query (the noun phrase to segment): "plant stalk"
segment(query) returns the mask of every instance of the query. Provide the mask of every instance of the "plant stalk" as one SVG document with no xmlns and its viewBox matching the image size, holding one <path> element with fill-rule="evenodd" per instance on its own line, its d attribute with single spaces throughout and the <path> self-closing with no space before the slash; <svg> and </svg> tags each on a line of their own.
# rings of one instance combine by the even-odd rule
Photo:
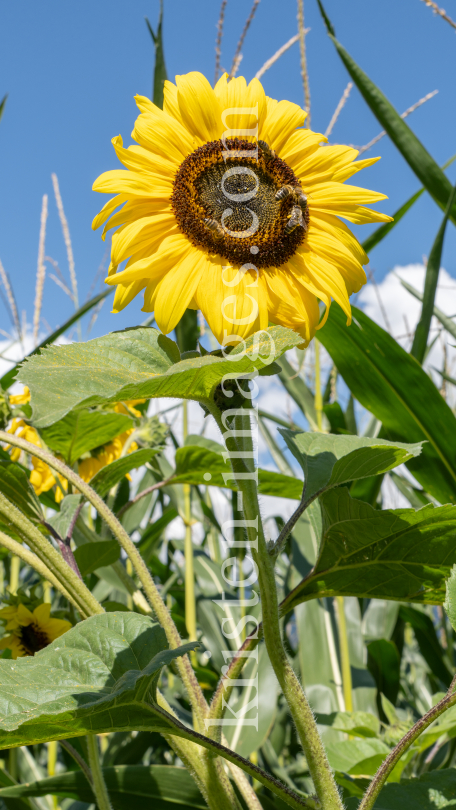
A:
<svg viewBox="0 0 456 810">
<path fill-rule="evenodd" d="M 93 790 L 99 810 L 112 810 L 110 800 L 104 780 L 99 756 L 97 735 L 90 734 L 86 736 L 89 763 L 93 781 Z"/>
<path fill-rule="evenodd" d="M 343 805 L 317 727 L 311 708 L 296 675 L 289 662 L 283 645 L 280 627 L 278 603 L 273 560 L 269 554 L 262 526 L 255 473 L 250 473 L 242 458 L 238 458 L 240 442 L 235 440 L 233 436 L 226 436 L 226 445 L 237 484 L 242 496 L 242 505 L 252 557 L 258 568 L 259 587 L 263 614 L 263 629 L 268 655 L 291 712 L 304 751 L 311 776 L 324 810 L 343 810 Z M 216 421 L 224 439 L 227 431 L 223 423 L 221 414 L 214 402 L 209 400 L 205 403 Z M 247 440 L 242 440 L 242 450 L 247 454 L 252 447 L 251 435 Z M 258 524 L 258 532 L 254 525 Z"/>
<path fill-rule="evenodd" d="M 343 692 L 345 707 L 345 711 L 353 712 L 352 685 L 352 681 L 347 630 L 345 611 L 344 596 L 337 596 L 336 600 L 338 621 L 340 653 L 341 657 L 341 668 Z"/>
</svg>

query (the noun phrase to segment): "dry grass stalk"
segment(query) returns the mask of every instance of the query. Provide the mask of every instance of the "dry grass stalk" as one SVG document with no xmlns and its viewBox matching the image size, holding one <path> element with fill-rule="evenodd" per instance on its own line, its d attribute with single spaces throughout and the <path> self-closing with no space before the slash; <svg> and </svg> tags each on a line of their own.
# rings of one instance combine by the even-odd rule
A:
<svg viewBox="0 0 456 810">
<path fill-rule="evenodd" d="M 400 118 L 404 119 L 407 117 L 426 102 L 435 96 L 439 92 L 438 90 L 434 90 L 421 99 L 401 114 Z M 374 139 L 364 146 L 359 148 L 359 155 L 360 155 L 369 149 L 385 136 L 387 134 L 384 130 L 377 135 Z"/>
<path fill-rule="evenodd" d="M 456 30 L 456 23 L 446 14 L 445 10 L 441 8 L 432 0 L 423 0 L 427 6 L 433 9 L 434 13 L 440 16 L 447 22 Z"/>
<path fill-rule="evenodd" d="M 45 263 L 44 259 L 45 253 L 45 246 L 46 228 L 48 212 L 48 196 L 45 194 L 42 199 L 38 253 L 37 271 L 35 293 L 35 297 L 33 323 L 33 341 L 35 346 L 37 346 L 40 323 L 42 303 L 44 283 L 45 279 Z"/>
<path fill-rule="evenodd" d="M 382 316 L 384 320 L 388 333 L 392 335 L 391 325 L 388 318 L 385 306 L 384 306 L 377 283 L 374 277 L 374 274 L 368 265 L 367 269 L 367 274 L 373 286 Z"/>
<path fill-rule="evenodd" d="M 54 192 L 63 235 L 66 248 L 72 291 L 72 299 L 76 310 L 79 306 L 78 299 L 77 276 L 76 278 L 74 259 L 72 246 L 67 219 L 65 215 L 57 177 L 55 173 L 51 175 L 53 184 Z"/>
<path fill-rule="evenodd" d="M 260 79 L 264 74 L 293 44 L 299 40 L 300 35 L 298 33 L 288 40 L 282 47 L 278 49 L 270 59 L 268 59 L 256 74 L 255 77 L 256 79 Z M 306 29 L 305 33 L 309 33 L 310 29 Z"/>
<path fill-rule="evenodd" d="M 17 336 L 22 343 L 22 332 L 19 317 L 17 306 L 12 286 L 8 275 L 0 260 L 0 277 L 6 292 L 7 307 L 10 312 L 11 318 L 17 332 Z"/>
<path fill-rule="evenodd" d="M 49 256 L 45 256 L 44 260 L 52 265 L 57 275 L 49 274 L 49 278 L 51 278 L 73 301 L 73 295 L 66 282 L 61 271 L 57 262 L 53 258 Z"/>
<path fill-rule="evenodd" d="M 309 128 L 310 126 L 311 115 L 310 110 L 310 92 L 305 43 L 306 30 L 304 26 L 304 0 L 298 0 L 298 13 L 297 17 L 298 21 L 298 27 L 300 46 L 300 51 L 301 73 L 303 83 L 305 108 L 307 113 L 307 117 L 304 125 Z"/>
<path fill-rule="evenodd" d="M 87 329 L 86 337 L 88 337 L 94 325 L 103 306 L 106 300 L 107 299 L 102 299 L 96 306 L 94 309 L 89 323 Z"/>
<path fill-rule="evenodd" d="M 324 133 L 326 137 L 329 137 L 340 114 L 347 101 L 353 86 L 353 82 L 348 82 L 343 94 L 337 106 L 325 133 Z"/>
<path fill-rule="evenodd" d="M 242 58 L 241 53 L 244 42 L 246 35 L 255 15 L 258 6 L 261 0 L 254 0 L 252 8 L 248 18 L 247 19 L 239 40 L 234 57 L 230 73 L 230 77 L 232 78 L 235 76 Z"/>
<path fill-rule="evenodd" d="M 215 63 L 214 86 L 218 79 L 220 73 L 221 67 L 220 68 L 221 60 L 221 45 L 223 33 L 224 22 L 226 5 L 227 5 L 227 0 L 222 0 L 220 11 L 219 18 L 217 25 L 217 33 L 215 49 L 216 58 Z"/>
</svg>

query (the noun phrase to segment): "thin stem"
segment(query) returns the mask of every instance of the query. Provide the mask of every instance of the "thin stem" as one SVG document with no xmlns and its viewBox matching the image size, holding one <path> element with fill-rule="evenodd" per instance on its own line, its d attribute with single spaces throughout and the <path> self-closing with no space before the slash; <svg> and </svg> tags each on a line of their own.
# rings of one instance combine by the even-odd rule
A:
<svg viewBox="0 0 456 810">
<path fill-rule="evenodd" d="M 98 744 L 97 735 L 89 734 L 86 738 L 90 768 L 93 780 L 93 790 L 99 810 L 112 810 L 111 804 L 105 783 L 99 757 Z"/>
<path fill-rule="evenodd" d="M 298 0 L 298 27 L 300 46 L 301 75 L 303 83 L 305 104 L 305 108 L 307 112 L 307 117 L 304 125 L 309 129 L 311 116 L 310 113 L 310 91 L 307 64 L 305 40 L 306 32 L 304 25 L 304 0 Z"/>
<path fill-rule="evenodd" d="M 18 542 L 0 531 L 0 545 L 8 549 L 12 554 L 21 559 L 28 565 L 34 569 L 41 577 L 49 582 L 52 586 L 58 590 L 80 611 L 81 609 L 78 603 L 42 561 L 33 553 L 25 548 Z M 84 613 L 84 617 L 90 614 Z"/>
<path fill-rule="evenodd" d="M 359 806 L 358 810 L 372 810 L 373 806 L 385 782 L 397 763 L 410 746 L 421 734 L 421 733 L 449 708 L 456 704 L 456 694 L 451 691 L 454 687 L 453 682 L 444 698 L 426 713 L 407 733 L 391 752 L 382 764 L 368 788 Z"/>
<path fill-rule="evenodd" d="M 194 563 L 191 522 L 191 489 L 189 484 L 183 484 L 184 502 L 185 544 L 184 548 L 185 560 L 185 616 L 186 628 L 188 633 L 189 641 L 197 641 L 195 582 L 194 573 Z M 188 401 L 183 401 L 183 438 L 184 444 L 188 434 Z M 197 665 L 196 653 L 194 651 L 190 654 L 193 666 Z"/>
<path fill-rule="evenodd" d="M 268 655 L 291 712 L 306 758 L 310 773 L 324 810 L 342 810 L 343 806 L 318 730 L 311 708 L 297 677 L 288 660 L 283 644 L 279 620 L 278 602 L 273 561 L 268 551 L 261 521 L 255 473 L 246 473 L 247 467 L 239 456 L 239 438 L 236 443 L 232 436 L 227 435 L 226 445 L 238 487 L 242 494 L 243 510 L 252 557 L 258 569 L 259 586 L 263 615 L 263 631 Z M 216 421 L 224 438 L 227 432 L 222 420 L 220 412 L 213 401 L 206 401 L 206 405 Z M 244 444 L 245 454 L 249 451 L 250 438 Z"/>
<path fill-rule="evenodd" d="M 140 492 L 132 499 L 127 502 L 116 514 L 117 518 L 120 519 L 125 512 L 139 501 L 144 497 L 161 488 L 169 484 L 174 477 L 174 475 L 168 478 L 149 487 L 145 489 Z"/>
<path fill-rule="evenodd" d="M 341 660 L 342 681 L 345 710 L 349 712 L 353 712 L 352 687 L 352 682 L 350 661 L 348 640 L 344 600 L 344 596 L 337 596 L 336 600 L 339 630 L 339 640 Z"/>
<path fill-rule="evenodd" d="M 319 431 L 322 432 L 322 422 L 323 404 L 321 386 L 320 354 L 320 345 L 317 339 L 314 339 L 315 361 L 315 408 L 317 420 L 317 426 Z"/>
<path fill-rule="evenodd" d="M 305 495 L 306 493 L 306 488 L 304 484 L 300 502 L 295 512 L 290 517 L 282 529 L 274 545 L 272 552 L 273 559 L 276 559 L 281 552 L 285 544 L 288 537 L 299 519 L 309 505 L 309 501 L 306 501 Z"/>
<path fill-rule="evenodd" d="M 173 649 L 183 644 L 180 635 L 163 600 L 138 550 L 117 518 L 111 511 L 99 495 L 70 468 L 51 454 L 39 447 L 16 436 L 0 430 L 0 441 L 19 447 L 28 453 L 42 459 L 52 468 L 65 477 L 92 504 L 109 527 L 130 559 L 146 594 L 159 622 L 165 631 L 169 645 Z M 195 722 L 200 728 L 204 728 L 204 718 L 208 710 L 207 704 L 190 663 L 188 655 L 177 658 L 176 662 L 180 675 L 185 686 L 193 709 Z"/>
<path fill-rule="evenodd" d="M 19 583 L 20 565 L 20 555 L 16 554 L 11 558 L 10 565 L 10 579 L 9 590 L 12 595 L 16 595 Z"/>
<path fill-rule="evenodd" d="M 0 492 L 0 511 L 19 531 L 26 540 L 31 549 L 50 570 L 68 592 L 71 592 L 78 605 L 86 613 L 103 613 L 104 610 L 85 585 L 63 559 L 52 545 L 21 511 L 6 499 L 4 495 Z"/>
<path fill-rule="evenodd" d="M 65 748 L 79 766 L 83 772 L 87 779 L 91 787 L 93 786 L 93 781 L 91 772 L 89 767 L 85 761 L 74 747 L 66 740 L 60 740 L 60 745 Z"/>
</svg>

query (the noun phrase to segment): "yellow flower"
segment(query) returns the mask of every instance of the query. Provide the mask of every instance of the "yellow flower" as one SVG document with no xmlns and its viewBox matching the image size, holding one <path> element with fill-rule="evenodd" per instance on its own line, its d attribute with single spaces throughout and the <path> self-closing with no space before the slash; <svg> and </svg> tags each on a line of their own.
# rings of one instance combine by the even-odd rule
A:
<svg viewBox="0 0 456 810">
<path fill-rule="evenodd" d="M 30 482 L 34 488 L 35 492 L 38 496 L 44 492 L 49 491 L 56 483 L 56 479 L 50 467 L 43 461 L 32 455 L 31 460 L 33 468 L 30 475 Z M 9 433 L 16 434 L 21 438 L 39 447 L 41 446 L 40 438 L 36 430 L 31 426 L 26 424 L 24 420 L 15 418 L 12 422 L 11 426 L 8 430 Z M 10 454 L 12 461 L 16 461 L 20 458 L 21 452 L 21 448 L 10 448 Z M 61 491 L 57 489 L 56 496 L 56 501 L 59 502 L 63 497 Z M 67 482 L 59 476 L 61 482 L 65 489 L 67 488 Z"/>
<path fill-rule="evenodd" d="M 93 229 L 106 223 L 103 233 L 114 227 L 108 284 L 117 285 L 113 312 L 119 312 L 144 289 L 144 311 L 154 311 L 158 327 L 167 335 L 178 323 L 186 308 L 200 309 L 220 343 L 232 343 L 266 327 L 270 321 L 296 330 L 307 344 L 316 331 L 320 317 L 317 298 L 326 303 L 326 318 L 332 298 L 340 304 L 350 321 L 349 296 L 365 283 L 366 254 L 340 217 L 355 223 L 390 221 L 389 217 L 363 206 L 384 199 L 385 195 L 343 183 L 357 172 L 377 161 L 376 157 L 354 163 L 358 151 L 348 146 L 323 146 L 326 137 L 303 127 L 306 113 L 296 104 L 267 97 L 259 80 L 222 77 L 213 89 L 203 75 L 195 72 L 176 77 L 176 84 L 165 82 L 163 111 L 145 97 L 135 97 L 140 111 L 132 135 L 137 144 L 124 149 L 120 135 L 112 140 L 117 156 L 127 169 L 104 172 L 93 185 L 94 190 L 116 194 L 93 221 Z M 127 259 L 124 270 L 117 269 Z"/>
<path fill-rule="evenodd" d="M 135 400 L 127 400 L 129 401 L 115 403 L 114 407 L 114 411 L 121 414 L 130 415 L 132 414 L 137 417 L 141 417 L 141 412 L 133 406 L 139 404 L 143 404 L 145 401 L 145 399 L 137 399 Z"/>
<path fill-rule="evenodd" d="M 30 402 L 31 395 L 28 387 L 24 386 L 22 394 L 16 395 L 11 395 L 9 398 L 11 404 L 26 404 Z"/>
<path fill-rule="evenodd" d="M 0 640 L 0 649 L 11 649 L 13 659 L 20 657 L 33 655 L 72 628 L 70 622 L 50 617 L 50 604 L 43 603 L 31 612 L 25 605 L 9 606 L 0 610 L 0 618 L 6 621 L 6 630 L 12 630 L 10 635 Z"/>
<path fill-rule="evenodd" d="M 97 472 L 114 461 L 121 457 L 125 444 L 135 428 L 131 428 L 118 436 L 111 442 L 103 447 L 103 449 L 96 455 L 79 461 L 78 466 L 78 473 L 84 481 L 89 482 Z M 130 453 L 138 449 L 136 442 L 131 442 L 126 453 Z M 127 479 L 131 480 L 128 474 Z"/>
</svg>

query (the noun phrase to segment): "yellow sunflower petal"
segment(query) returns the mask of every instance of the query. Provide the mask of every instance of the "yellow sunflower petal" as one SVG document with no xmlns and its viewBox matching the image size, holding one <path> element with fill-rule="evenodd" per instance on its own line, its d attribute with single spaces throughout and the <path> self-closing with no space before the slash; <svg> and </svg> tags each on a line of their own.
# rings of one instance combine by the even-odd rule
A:
<svg viewBox="0 0 456 810">
<path fill-rule="evenodd" d="M 388 198 L 386 195 L 363 188 L 332 182 L 323 182 L 319 186 L 312 188 L 309 204 L 319 209 L 334 211 L 335 209 L 341 216 L 340 211 L 346 206 L 358 206 L 366 203 L 371 204 Z"/>
<path fill-rule="evenodd" d="M 259 80 L 253 79 L 248 85 L 244 77 L 239 77 L 228 80 L 228 76 L 225 72 L 214 87 L 214 92 L 219 102 L 222 117 L 220 125 L 222 129 L 219 138 L 224 130 L 241 130 L 241 132 L 234 132 L 230 137 L 255 138 L 255 132 L 250 133 L 249 130 L 255 130 L 257 126 L 260 134 L 267 116 L 267 103 L 264 90 Z M 262 134 L 257 135 L 260 139 Z M 234 111 L 229 113 L 229 109 Z M 243 108 L 242 113 L 239 109 Z"/>
<path fill-rule="evenodd" d="M 122 136 L 113 137 L 112 142 L 117 156 L 121 163 L 129 169 L 136 171 L 142 171 L 149 172 L 155 175 L 162 176 L 167 180 L 173 181 L 175 173 L 179 166 L 179 161 L 166 160 L 147 149 L 138 145 L 131 145 L 126 150 L 123 146 Z"/>
<path fill-rule="evenodd" d="M 186 128 L 165 112 L 155 107 L 153 112 L 141 113 L 136 120 L 132 136 L 135 141 L 145 148 L 156 154 L 163 156 L 166 160 L 179 162 L 194 149 L 192 138 Z"/>
<path fill-rule="evenodd" d="M 51 606 L 49 603 L 43 603 L 39 605 L 34 609 L 33 614 L 34 619 L 40 624 L 43 625 L 48 621 L 50 616 Z"/>
<path fill-rule="evenodd" d="M 362 265 L 349 249 L 343 242 L 323 231 L 316 229 L 310 229 L 306 241 L 307 246 L 314 254 L 323 258 L 332 263 L 337 267 L 343 278 L 349 295 L 360 290 L 362 286 L 366 283 L 366 275 Z"/>
<path fill-rule="evenodd" d="M 372 158 L 366 159 L 355 162 L 350 165 L 343 167 L 339 169 L 334 173 L 333 180 L 339 182 L 344 182 L 362 169 L 367 168 L 376 163 L 380 160 L 380 157 L 374 157 Z"/>
<path fill-rule="evenodd" d="M 328 297 L 334 299 L 341 307 L 349 320 L 351 316 L 351 309 L 345 284 L 340 272 L 333 264 L 304 247 L 289 260 L 288 265 L 298 283 L 315 294 L 328 305 Z"/>
<path fill-rule="evenodd" d="M 320 144 L 326 142 L 327 138 L 319 133 L 315 133 L 307 129 L 301 129 L 293 133 L 288 139 L 281 149 L 279 156 L 288 163 L 293 170 L 302 162 L 304 158 L 317 150 Z"/>
<path fill-rule="evenodd" d="M 126 201 L 127 197 L 119 194 L 107 202 L 103 207 L 99 213 L 94 219 L 92 223 L 92 229 L 95 230 L 103 224 L 111 215 L 116 208 L 120 205 Z"/>
<path fill-rule="evenodd" d="M 192 72 L 185 75 L 176 76 L 176 83 L 178 91 L 178 102 L 181 115 L 187 129 L 199 143 L 212 141 L 220 138 L 223 131 L 220 105 L 213 89 L 208 81 L 201 73 Z"/>
<path fill-rule="evenodd" d="M 304 187 L 326 182 L 333 180 L 333 176 L 336 171 L 352 165 L 359 151 L 351 147 L 336 145 L 321 146 L 310 155 L 304 158 L 302 162 L 294 167 L 294 171 L 301 180 Z"/>
<path fill-rule="evenodd" d="M 303 126 L 306 116 L 306 112 L 296 104 L 286 101 L 281 101 L 276 103 L 273 109 L 268 108 L 268 114 L 265 122 L 260 130 L 260 138 L 266 141 L 270 147 L 277 151 L 281 149 L 296 129 Z"/>
<path fill-rule="evenodd" d="M 116 289 L 114 299 L 112 311 L 114 313 L 118 313 L 124 309 L 141 291 L 147 284 L 147 279 L 134 282 L 126 286 L 119 284 Z"/>
<path fill-rule="evenodd" d="M 179 233 L 165 238 L 161 244 L 160 249 L 150 256 L 144 258 L 132 263 L 127 269 L 117 274 L 106 279 L 106 283 L 113 285 L 119 283 L 125 285 L 144 278 L 153 279 L 159 279 L 170 269 L 194 248 L 186 237 Z"/>
<path fill-rule="evenodd" d="M 155 301 L 155 319 L 161 331 L 165 334 L 171 332 L 180 320 L 193 297 L 206 267 L 206 255 L 197 249 L 193 249 L 180 263 L 167 272 L 159 284 Z"/>
<path fill-rule="evenodd" d="M 267 287 L 269 319 L 274 322 L 299 332 L 307 344 L 314 334 L 319 321 L 319 309 L 316 296 L 297 284 L 292 274 L 286 265 L 276 269 L 272 269 L 265 272 L 263 277 Z"/>
<path fill-rule="evenodd" d="M 172 192 L 172 185 L 170 181 L 157 175 L 147 174 L 125 170 L 112 170 L 106 172 L 99 176 L 93 185 L 93 190 L 103 193 L 122 193 L 131 197 L 163 198 L 168 199 Z"/>
<path fill-rule="evenodd" d="M 139 219 L 121 227 L 113 236 L 111 258 L 113 264 L 119 264 L 132 254 L 133 250 L 141 249 L 142 245 L 150 244 L 152 252 L 156 243 L 164 238 L 174 226 L 175 219 L 171 212 L 169 213 L 156 213 L 155 215 Z"/>
<path fill-rule="evenodd" d="M 184 128 L 185 126 L 179 107 L 177 86 L 168 80 L 165 80 L 164 87 L 164 101 L 163 108 L 166 113 L 177 120 Z"/>
<path fill-rule="evenodd" d="M 18 623 L 22 626 L 27 626 L 33 622 L 34 618 L 33 614 L 24 604 L 20 603 L 17 610 L 17 619 Z"/>
</svg>

